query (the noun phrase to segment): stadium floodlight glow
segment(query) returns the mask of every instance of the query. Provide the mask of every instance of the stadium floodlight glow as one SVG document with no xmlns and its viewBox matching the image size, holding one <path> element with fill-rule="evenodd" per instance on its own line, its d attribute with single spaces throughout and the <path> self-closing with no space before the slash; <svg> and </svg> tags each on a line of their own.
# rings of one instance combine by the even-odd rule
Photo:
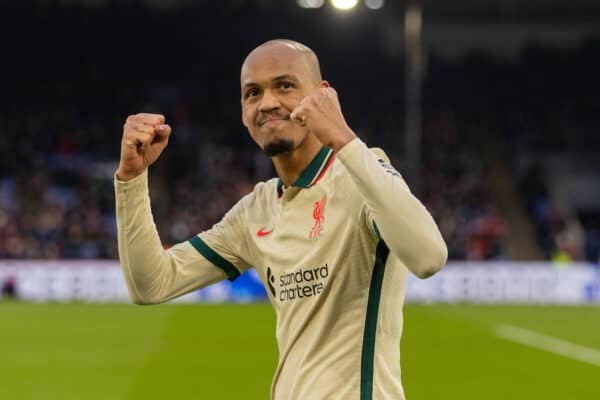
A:
<svg viewBox="0 0 600 400">
<path fill-rule="evenodd" d="M 375 10 L 381 9 L 384 5 L 385 1 L 383 0 L 365 0 L 365 5 L 368 9 Z"/>
<path fill-rule="evenodd" d="M 413 37 L 420 38 L 422 30 L 422 8 L 418 5 L 410 5 L 407 9 L 405 15 L 405 29 L 407 36 Z"/>
<path fill-rule="evenodd" d="M 349 10 L 353 8 L 357 5 L 358 1 L 359 0 L 331 0 L 331 3 L 334 8 L 341 10 Z"/>
<path fill-rule="evenodd" d="M 303 8 L 319 8 L 323 6 L 325 0 L 297 0 L 298 7 L 299 6 Z"/>
</svg>

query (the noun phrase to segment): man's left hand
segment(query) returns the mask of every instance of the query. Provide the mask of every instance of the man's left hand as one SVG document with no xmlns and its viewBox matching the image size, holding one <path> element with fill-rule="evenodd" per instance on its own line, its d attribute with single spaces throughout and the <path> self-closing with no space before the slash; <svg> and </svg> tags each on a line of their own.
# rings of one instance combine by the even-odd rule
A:
<svg viewBox="0 0 600 400">
<path fill-rule="evenodd" d="M 310 132 L 316 136 L 321 142 L 324 145 L 331 148 L 336 152 L 356 137 L 356 135 L 347 124 L 342 113 L 337 93 L 332 87 L 321 87 L 308 96 L 303 99 L 290 115 L 291 119 L 308 128 Z"/>
</svg>

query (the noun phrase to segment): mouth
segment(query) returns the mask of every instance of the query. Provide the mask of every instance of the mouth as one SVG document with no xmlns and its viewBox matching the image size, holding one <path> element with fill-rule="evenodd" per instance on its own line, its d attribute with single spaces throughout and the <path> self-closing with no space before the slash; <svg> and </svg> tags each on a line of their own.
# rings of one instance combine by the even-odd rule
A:
<svg viewBox="0 0 600 400">
<path fill-rule="evenodd" d="M 276 123 L 289 120 L 289 117 L 281 117 L 279 118 L 270 118 L 259 120 L 257 124 L 260 127 L 270 123 Z"/>
</svg>

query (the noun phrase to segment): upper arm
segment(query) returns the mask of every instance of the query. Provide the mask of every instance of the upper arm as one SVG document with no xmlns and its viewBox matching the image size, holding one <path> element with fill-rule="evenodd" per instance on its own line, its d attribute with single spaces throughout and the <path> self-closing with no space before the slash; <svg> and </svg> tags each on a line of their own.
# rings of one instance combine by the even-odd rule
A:
<svg viewBox="0 0 600 400">
<path fill-rule="evenodd" d="M 232 281 L 236 279 L 241 273 L 250 268 L 247 242 L 245 224 L 246 205 L 250 194 L 242 199 L 224 216 L 222 220 L 209 229 L 190 239 L 189 242 L 192 246 L 201 256 L 223 272 L 228 279 Z"/>
</svg>

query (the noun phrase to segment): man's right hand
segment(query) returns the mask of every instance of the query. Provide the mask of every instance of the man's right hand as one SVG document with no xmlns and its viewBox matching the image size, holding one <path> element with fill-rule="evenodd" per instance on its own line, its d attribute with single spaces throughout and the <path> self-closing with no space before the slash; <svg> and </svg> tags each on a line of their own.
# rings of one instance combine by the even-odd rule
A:
<svg viewBox="0 0 600 400">
<path fill-rule="evenodd" d="M 124 126 L 121 148 L 120 162 L 116 175 L 117 179 L 121 181 L 127 181 L 132 179 L 144 172 L 146 168 L 156 161 L 168 143 L 168 140 L 171 133 L 171 127 L 165 123 L 165 116 L 158 114 L 139 113 L 128 117 Z"/>
</svg>

